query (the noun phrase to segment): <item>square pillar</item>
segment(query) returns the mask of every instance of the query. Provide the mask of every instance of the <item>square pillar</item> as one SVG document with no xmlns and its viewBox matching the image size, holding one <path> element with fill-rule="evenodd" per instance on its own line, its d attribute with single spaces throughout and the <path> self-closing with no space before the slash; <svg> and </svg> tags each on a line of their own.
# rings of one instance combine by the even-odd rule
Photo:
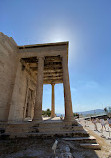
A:
<svg viewBox="0 0 111 158">
<path fill-rule="evenodd" d="M 62 57 L 62 61 L 63 73 L 63 79 L 64 93 L 65 107 L 65 119 L 66 121 L 70 121 L 74 120 L 74 118 L 72 108 L 71 92 L 70 89 L 69 77 L 68 66 L 68 62 L 67 55 L 65 55 Z"/>
<path fill-rule="evenodd" d="M 33 120 L 35 121 L 39 121 L 42 120 L 42 103 L 43 89 L 43 77 L 44 63 L 44 58 L 43 57 L 39 57 L 38 60 L 38 68 L 37 79 L 36 94 L 35 106 L 34 111 L 34 116 Z"/>
</svg>

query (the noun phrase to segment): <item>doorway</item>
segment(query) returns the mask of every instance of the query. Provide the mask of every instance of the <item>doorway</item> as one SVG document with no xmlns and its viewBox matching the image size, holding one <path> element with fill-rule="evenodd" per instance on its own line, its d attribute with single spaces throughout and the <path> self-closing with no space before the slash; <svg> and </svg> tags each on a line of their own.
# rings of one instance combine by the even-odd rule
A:
<svg viewBox="0 0 111 158">
<path fill-rule="evenodd" d="M 28 91 L 26 103 L 26 107 L 25 118 L 29 118 L 32 119 L 33 115 L 34 101 L 34 91 L 33 90 L 29 88 Z"/>
</svg>

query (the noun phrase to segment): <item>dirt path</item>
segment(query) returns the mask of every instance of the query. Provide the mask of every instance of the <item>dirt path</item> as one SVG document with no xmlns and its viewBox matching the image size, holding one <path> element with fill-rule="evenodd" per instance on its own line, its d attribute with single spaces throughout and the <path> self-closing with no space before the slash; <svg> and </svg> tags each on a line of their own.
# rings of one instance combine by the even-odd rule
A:
<svg viewBox="0 0 111 158">
<path fill-rule="evenodd" d="M 81 123 L 84 127 L 84 129 L 88 131 L 88 133 L 96 138 L 98 144 L 100 144 L 101 150 L 99 151 L 100 150 L 95 150 L 95 151 L 99 158 L 111 158 L 111 144 L 110 146 L 109 141 L 108 143 L 106 139 L 101 137 L 98 133 L 94 131 L 92 127 L 94 125 L 90 123 L 92 122 L 87 123 L 90 125 L 87 127 L 86 128 L 83 121 L 81 121 Z"/>
</svg>

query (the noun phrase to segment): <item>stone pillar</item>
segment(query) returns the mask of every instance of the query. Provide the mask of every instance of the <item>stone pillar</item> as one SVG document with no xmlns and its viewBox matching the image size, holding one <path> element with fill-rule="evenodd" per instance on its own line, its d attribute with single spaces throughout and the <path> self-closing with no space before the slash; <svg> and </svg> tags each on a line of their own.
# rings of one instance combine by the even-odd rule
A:
<svg viewBox="0 0 111 158">
<path fill-rule="evenodd" d="M 55 84 L 54 83 L 50 84 L 52 85 L 52 98 L 51 111 L 51 118 L 55 117 L 55 99 L 54 88 Z"/>
<path fill-rule="evenodd" d="M 35 105 L 34 112 L 34 116 L 33 120 L 35 121 L 39 121 L 42 120 L 42 103 L 43 89 L 43 77 L 44 63 L 44 58 L 43 57 L 39 57 L 38 60 L 38 67 L 37 80 L 36 95 Z"/>
<path fill-rule="evenodd" d="M 70 87 L 69 79 L 68 64 L 68 60 L 66 55 L 64 55 L 62 59 L 63 74 L 63 79 L 64 93 L 65 108 L 65 120 L 68 121 L 72 121 L 74 119 L 73 115 L 72 106 L 71 96 Z"/>
</svg>

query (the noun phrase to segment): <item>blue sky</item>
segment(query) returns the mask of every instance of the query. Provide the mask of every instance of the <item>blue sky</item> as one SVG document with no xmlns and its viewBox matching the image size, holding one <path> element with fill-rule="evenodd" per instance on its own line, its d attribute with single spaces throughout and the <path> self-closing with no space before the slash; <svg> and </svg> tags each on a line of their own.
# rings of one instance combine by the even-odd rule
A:
<svg viewBox="0 0 111 158">
<path fill-rule="evenodd" d="M 69 70 L 71 90 L 72 97 L 73 111 L 82 111 L 100 108 L 103 108 L 108 105 L 111 105 L 111 1 L 109 0 L 55 0 L 57 1 L 51 0 L 0 0 L 0 31 L 9 36 L 13 37 L 17 44 L 21 45 L 54 42 L 63 41 L 69 41 Z M 55 85 L 55 96 L 56 112 L 64 113 L 64 107 L 63 84 Z M 45 85 L 43 95 L 43 109 L 50 108 L 51 106 L 51 85 Z"/>
</svg>

